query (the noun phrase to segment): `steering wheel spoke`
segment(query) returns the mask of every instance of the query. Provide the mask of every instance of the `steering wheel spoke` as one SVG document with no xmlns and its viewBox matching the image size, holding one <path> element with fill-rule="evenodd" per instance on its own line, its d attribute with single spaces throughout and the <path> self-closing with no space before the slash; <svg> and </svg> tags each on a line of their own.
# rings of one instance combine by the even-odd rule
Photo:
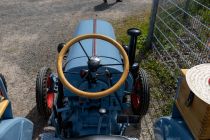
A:
<svg viewBox="0 0 210 140">
<path fill-rule="evenodd" d="M 125 64 L 101 64 L 100 67 L 111 66 L 123 65 L 122 66 Z"/>
<path fill-rule="evenodd" d="M 125 81 L 128 75 L 129 69 L 129 62 L 128 57 L 125 51 L 121 45 L 116 41 L 109 37 L 103 35 L 95 34 L 88 34 L 84 35 L 81 35 L 74 38 L 68 42 L 66 44 L 62 49 L 59 54 L 58 56 L 57 65 L 58 76 L 63 85 L 71 91 L 79 96 L 85 97 L 88 98 L 95 98 L 93 99 L 101 98 L 115 92 L 117 90 L 118 90 Z M 111 66 L 118 65 L 122 65 L 124 69 L 120 78 L 113 86 L 107 89 L 102 91 L 94 92 L 83 91 L 75 87 L 66 79 L 64 74 L 62 65 L 63 65 L 62 61 L 66 53 L 69 49 L 73 45 L 78 42 L 80 45 L 80 46 L 88 59 L 88 68 L 90 71 L 90 67 L 92 71 L 89 72 L 97 73 L 97 69 L 100 67 Z M 118 49 L 120 53 L 123 58 L 123 63 L 125 64 L 100 64 L 100 58 L 99 61 L 97 57 L 89 57 L 83 46 L 80 41 L 84 40 L 86 39 L 98 39 L 103 40 L 108 42 L 114 46 Z M 70 72 L 70 74 L 79 74 L 79 72 Z M 117 73 L 109 73 L 112 74 L 119 74 Z"/>
<path fill-rule="evenodd" d="M 65 74 L 72 74 L 77 75 L 78 74 L 79 76 L 80 72 L 62 72 Z"/>
<path fill-rule="evenodd" d="M 89 61 L 90 61 L 90 58 L 84 48 L 80 41 L 78 41 L 79 44 L 85 54 Z"/>
</svg>

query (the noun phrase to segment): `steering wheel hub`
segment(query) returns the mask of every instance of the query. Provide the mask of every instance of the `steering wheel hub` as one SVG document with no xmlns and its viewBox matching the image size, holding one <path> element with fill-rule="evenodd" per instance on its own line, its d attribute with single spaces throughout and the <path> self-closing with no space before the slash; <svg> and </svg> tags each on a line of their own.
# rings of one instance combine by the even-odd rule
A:
<svg viewBox="0 0 210 140">
<path fill-rule="evenodd" d="M 101 61 L 99 57 L 95 56 L 94 56 L 90 57 L 90 58 L 88 62 L 88 67 L 91 72 L 96 72 L 97 70 L 100 66 L 100 61 Z"/>
</svg>

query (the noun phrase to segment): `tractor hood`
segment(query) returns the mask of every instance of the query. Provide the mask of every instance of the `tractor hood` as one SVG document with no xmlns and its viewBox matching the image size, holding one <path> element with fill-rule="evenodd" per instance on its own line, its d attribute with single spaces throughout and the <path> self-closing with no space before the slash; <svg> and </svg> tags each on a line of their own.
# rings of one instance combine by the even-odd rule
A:
<svg viewBox="0 0 210 140">
<path fill-rule="evenodd" d="M 94 56 L 96 56 L 100 58 L 101 62 L 101 64 L 117 64 L 122 63 L 121 56 L 117 48 L 111 44 L 105 41 L 97 39 L 85 39 L 87 40 L 82 40 L 81 43 L 83 46 L 89 57 Z M 111 24 L 105 21 L 101 20 L 97 20 L 93 19 L 95 20 L 85 20 L 81 21 L 79 25 L 78 25 L 74 34 L 73 37 L 76 37 L 80 35 L 89 34 L 99 34 L 107 36 L 115 40 L 116 39 L 113 28 Z M 67 56 L 66 63 L 64 70 L 67 72 L 79 67 L 86 67 L 88 59 L 78 42 L 71 47 Z M 123 69 L 121 65 L 110 66 L 109 67 L 121 72 L 123 71 Z"/>
</svg>

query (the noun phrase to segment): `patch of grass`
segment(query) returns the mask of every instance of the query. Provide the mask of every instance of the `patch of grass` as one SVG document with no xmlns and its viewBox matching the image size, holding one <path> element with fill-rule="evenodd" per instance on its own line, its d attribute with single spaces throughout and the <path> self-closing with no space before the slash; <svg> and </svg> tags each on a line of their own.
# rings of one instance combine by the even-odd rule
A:
<svg viewBox="0 0 210 140">
<path fill-rule="evenodd" d="M 167 116 L 171 114 L 172 107 L 174 103 L 174 100 L 173 99 L 169 99 L 164 106 L 160 106 L 162 107 L 160 108 L 162 112 L 162 114 L 163 116 Z"/>
<path fill-rule="evenodd" d="M 140 65 L 143 67 L 148 71 L 157 77 L 160 81 L 161 86 L 164 86 L 166 88 L 170 88 L 175 86 L 176 85 L 176 81 L 174 77 L 171 75 L 170 71 L 166 68 L 164 64 L 161 63 L 157 60 L 147 59 L 149 60 L 145 61 Z"/>
<path fill-rule="evenodd" d="M 141 62 L 140 66 L 147 71 L 147 72 L 149 76 L 149 80 L 151 91 L 151 96 L 152 100 L 157 100 L 155 101 L 161 102 L 161 104 L 159 108 L 160 109 L 162 114 L 156 114 L 158 118 L 161 115 L 169 115 L 171 112 L 172 107 L 173 103 L 173 96 L 175 92 L 174 90 L 175 88 L 176 82 L 175 78 L 171 75 L 170 71 L 158 60 L 154 58 L 154 54 L 150 51 L 148 51 L 145 47 L 146 40 L 149 28 L 149 19 L 150 13 L 148 12 L 142 17 L 144 18 L 137 16 L 128 17 L 119 21 L 113 21 L 114 28 L 117 36 L 117 40 L 122 42 L 125 44 L 129 44 L 129 37 L 127 34 L 127 30 L 134 27 L 140 29 L 142 33 L 138 38 L 137 43 L 137 48 L 140 53 L 138 53 L 138 55 L 142 54 L 143 52 L 146 57 Z"/>
<path fill-rule="evenodd" d="M 176 85 L 176 80 L 171 74 L 165 66 L 157 60 L 156 60 L 151 57 L 150 57 L 143 61 L 142 60 L 141 67 L 145 69 L 150 76 L 149 78 L 151 90 L 151 98 L 152 96 L 153 100 L 157 100 L 157 101 L 162 103 L 159 108 L 161 111 L 163 113 L 158 115 L 165 116 L 171 114 L 172 106 L 174 102 L 174 96 Z M 149 54 L 152 55 L 154 54 Z"/>
<path fill-rule="evenodd" d="M 150 12 L 148 11 L 149 12 L 144 12 L 146 13 L 142 16 L 134 16 L 128 17 L 119 21 L 113 21 L 113 25 L 116 32 L 117 39 L 125 44 L 129 45 L 129 36 L 127 34 L 127 30 L 131 28 L 136 28 L 140 29 L 141 33 L 142 34 L 138 37 L 137 44 L 137 49 L 141 52 L 145 52 L 145 48 L 146 38 L 148 33 L 149 27 L 149 20 Z"/>
</svg>

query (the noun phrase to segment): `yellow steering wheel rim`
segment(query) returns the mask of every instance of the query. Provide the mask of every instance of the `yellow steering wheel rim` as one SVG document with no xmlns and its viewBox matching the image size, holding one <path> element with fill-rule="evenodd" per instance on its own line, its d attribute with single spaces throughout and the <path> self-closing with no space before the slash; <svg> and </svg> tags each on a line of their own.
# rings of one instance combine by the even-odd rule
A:
<svg viewBox="0 0 210 140">
<path fill-rule="evenodd" d="M 113 93 L 120 88 L 120 87 L 125 81 L 128 75 L 129 71 L 129 60 L 127 55 L 125 51 L 121 45 L 118 42 L 111 38 L 103 35 L 97 34 L 84 34 L 86 35 L 81 35 L 74 38 L 67 43 L 66 44 L 62 49 L 58 55 L 57 62 L 57 68 L 58 76 L 62 84 L 68 89 L 72 92 L 78 95 L 83 97 L 97 99 L 97 98 L 101 98 L 110 94 Z M 118 82 L 116 83 L 111 87 L 105 90 L 97 92 L 88 92 L 80 90 L 71 85 L 65 77 L 63 71 L 62 62 L 65 55 L 69 48 L 73 46 L 75 43 L 80 41 L 81 40 L 89 39 L 91 38 L 100 39 L 108 42 L 115 46 L 119 51 L 123 58 L 124 62 L 124 70 Z"/>
</svg>

